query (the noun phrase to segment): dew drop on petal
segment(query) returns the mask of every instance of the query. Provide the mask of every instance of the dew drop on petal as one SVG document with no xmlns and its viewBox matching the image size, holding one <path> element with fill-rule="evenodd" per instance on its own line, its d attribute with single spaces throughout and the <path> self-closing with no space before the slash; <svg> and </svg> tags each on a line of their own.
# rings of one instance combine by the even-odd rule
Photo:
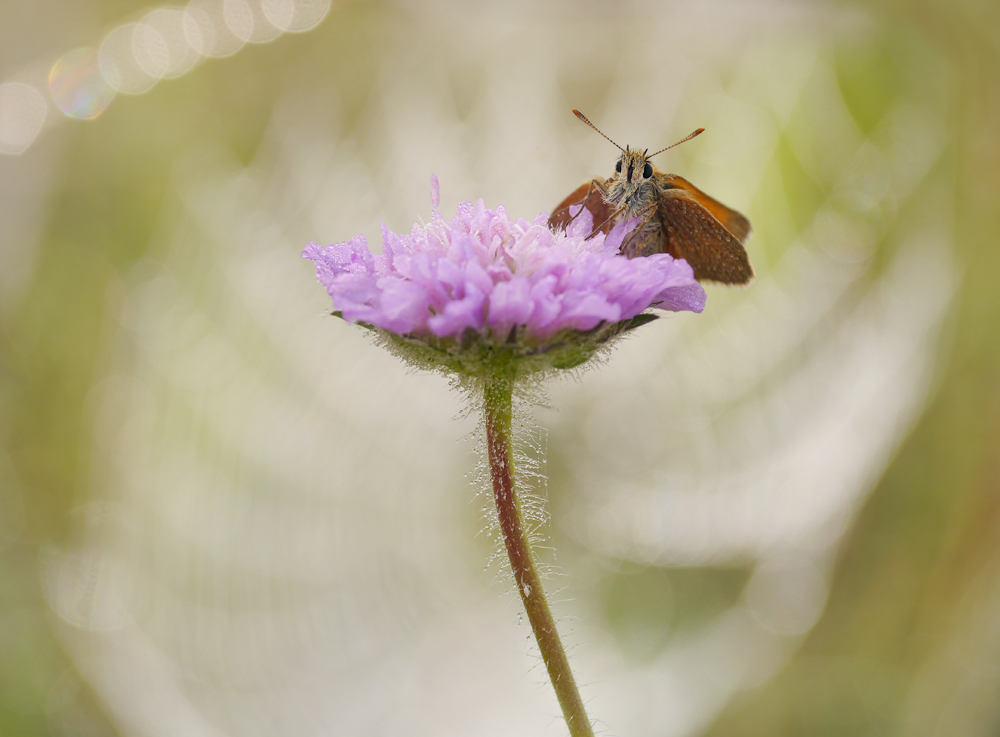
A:
<svg viewBox="0 0 1000 737">
<path fill-rule="evenodd" d="M 438 208 L 440 204 L 440 188 L 439 181 L 436 175 L 432 175 L 430 179 L 431 191 L 431 197 L 432 207 Z"/>
</svg>

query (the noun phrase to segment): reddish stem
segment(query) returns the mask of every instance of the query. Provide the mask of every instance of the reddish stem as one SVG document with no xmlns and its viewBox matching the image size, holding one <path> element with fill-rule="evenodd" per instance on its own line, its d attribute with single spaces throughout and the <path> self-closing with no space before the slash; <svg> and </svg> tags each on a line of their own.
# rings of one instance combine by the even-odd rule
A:
<svg viewBox="0 0 1000 737">
<path fill-rule="evenodd" d="M 510 382 L 498 379 L 485 386 L 486 430 L 490 471 L 500 527 L 516 584 L 540 651 L 568 727 L 571 737 L 593 737 L 594 733 L 578 690 L 548 604 L 525 530 L 515 489 L 511 438 L 512 388 Z"/>
</svg>

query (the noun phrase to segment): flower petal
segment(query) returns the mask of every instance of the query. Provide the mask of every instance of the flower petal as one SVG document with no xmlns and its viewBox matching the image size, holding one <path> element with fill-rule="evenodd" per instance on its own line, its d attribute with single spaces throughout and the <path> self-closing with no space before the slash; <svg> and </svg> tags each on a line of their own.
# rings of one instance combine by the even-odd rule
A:
<svg viewBox="0 0 1000 737">
<path fill-rule="evenodd" d="M 547 226 L 547 213 L 530 220 L 512 221 L 501 206 L 492 211 L 481 202 L 460 204 L 449 222 L 435 210 L 430 223 L 414 225 L 409 234 L 397 235 L 382 225 L 382 255 L 372 254 L 363 235 L 325 248 L 311 242 L 301 254 L 316 263 L 316 274 L 347 321 L 365 322 L 398 335 L 462 339 L 470 329 L 490 344 L 506 341 L 516 327 L 525 340 L 540 344 L 564 330 L 590 331 L 600 324 L 629 320 L 651 307 L 672 311 L 702 311 L 706 296 L 687 263 L 664 254 L 627 260 L 618 249 L 637 221 L 617 224 L 606 237 L 601 232 L 588 239 L 593 227 L 591 213 L 582 211 L 563 231 L 553 233 Z M 436 179 L 432 179 L 432 199 L 436 207 L 440 196 Z"/>
</svg>

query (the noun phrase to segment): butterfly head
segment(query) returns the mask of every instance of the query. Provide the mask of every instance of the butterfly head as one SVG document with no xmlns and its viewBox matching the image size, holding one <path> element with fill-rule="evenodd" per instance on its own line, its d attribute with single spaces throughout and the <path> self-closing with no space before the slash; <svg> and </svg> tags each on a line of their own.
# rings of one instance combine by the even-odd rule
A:
<svg viewBox="0 0 1000 737">
<path fill-rule="evenodd" d="M 648 214 L 657 201 L 660 189 L 657 179 L 657 172 L 650 163 L 649 159 L 700 134 L 704 129 L 700 128 L 679 141 L 650 155 L 647 149 L 641 152 L 632 150 L 628 147 L 623 149 L 593 124 L 579 110 L 573 110 L 574 114 L 582 121 L 623 152 L 617 163 L 615 173 L 601 187 L 606 202 L 617 209 L 621 208 L 623 216 L 627 218 Z"/>
<path fill-rule="evenodd" d="M 649 160 L 648 150 L 640 151 L 626 147 L 617 162 L 614 173 L 606 183 L 606 201 L 617 207 L 624 207 L 626 217 L 633 217 L 646 208 L 654 201 L 657 185 L 654 175 L 656 171 Z"/>
</svg>

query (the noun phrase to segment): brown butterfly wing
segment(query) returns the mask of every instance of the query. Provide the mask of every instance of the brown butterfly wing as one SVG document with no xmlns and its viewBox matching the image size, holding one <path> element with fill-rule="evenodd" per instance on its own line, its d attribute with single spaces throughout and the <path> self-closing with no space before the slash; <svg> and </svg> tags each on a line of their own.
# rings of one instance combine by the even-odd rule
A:
<svg viewBox="0 0 1000 737">
<path fill-rule="evenodd" d="M 662 174 L 658 172 L 660 185 L 666 188 L 678 188 L 690 193 L 694 200 L 710 212 L 740 243 L 745 244 L 751 232 L 751 227 L 747 218 L 740 213 L 724 205 L 702 191 L 682 177 L 672 174 Z"/>
<path fill-rule="evenodd" d="M 554 230 L 564 230 L 572 218 L 570 211 L 571 206 L 583 204 L 593 217 L 593 226 L 607 234 L 614 224 L 610 219 L 615 210 L 605 202 L 602 194 L 595 184 L 589 182 L 580 186 L 561 202 L 552 212 L 548 221 L 550 226 Z"/>
<path fill-rule="evenodd" d="M 685 188 L 666 189 L 660 201 L 657 214 L 662 226 L 660 242 L 656 250 L 668 253 L 676 258 L 684 258 L 693 268 L 695 278 L 700 281 L 705 280 L 734 285 L 748 285 L 754 280 L 754 273 L 747 253 L 737 235 L 731 232 L 699 200 L 693 193 Z M 749 222 L 741 215 L 725 208 L 745 223 L 745 228 L 736 228 L 745 238 L 749 233 Z M 639 255 L 650 255 L 651 251 Z"/>
</svg>

